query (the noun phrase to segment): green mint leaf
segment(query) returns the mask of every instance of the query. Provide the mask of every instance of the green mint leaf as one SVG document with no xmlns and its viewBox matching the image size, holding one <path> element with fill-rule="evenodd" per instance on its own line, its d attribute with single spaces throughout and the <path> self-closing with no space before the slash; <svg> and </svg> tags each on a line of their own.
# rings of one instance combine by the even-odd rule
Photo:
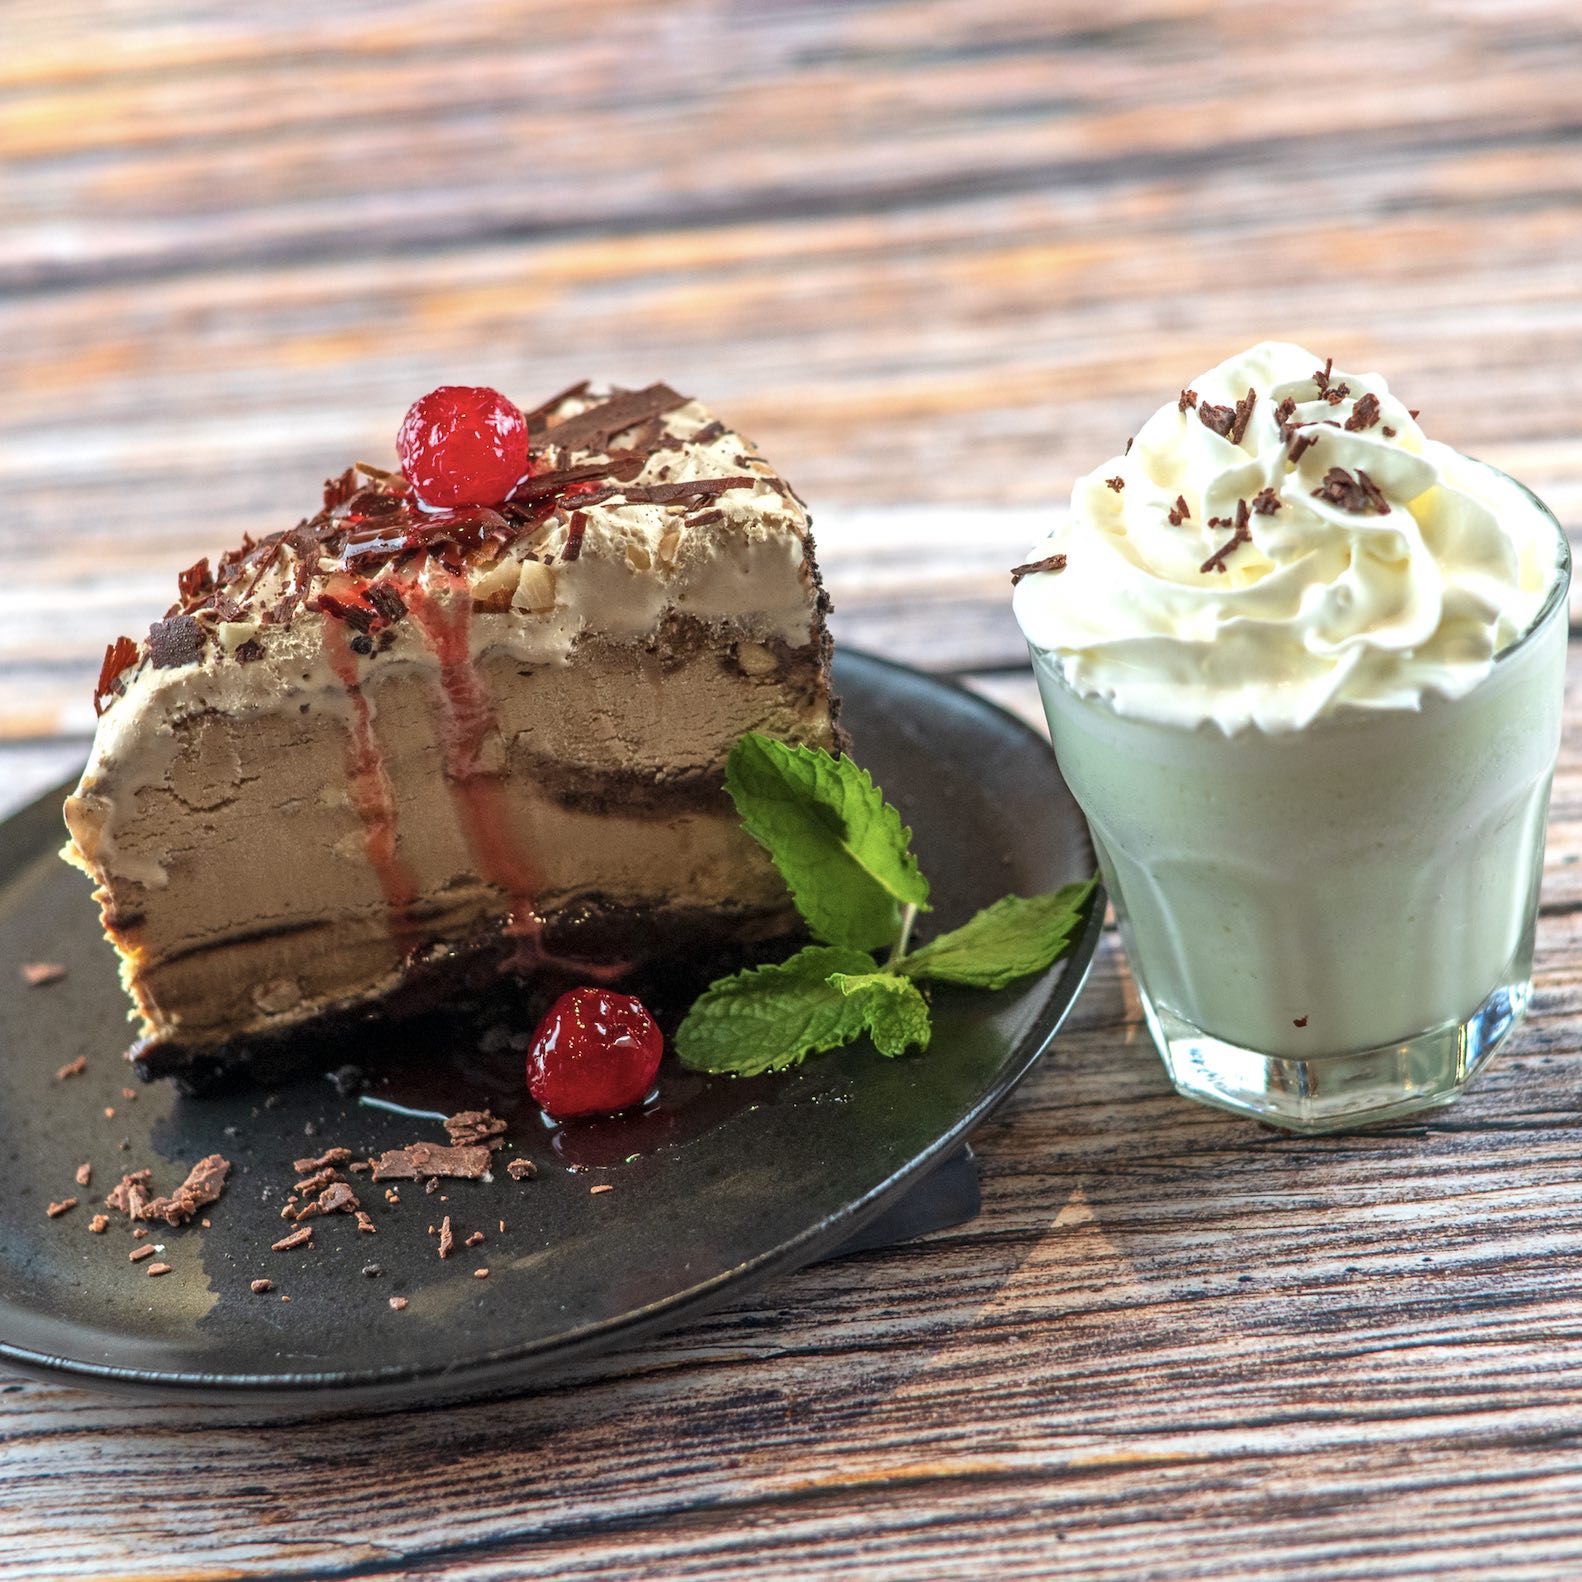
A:
<svg viewBox="0 0 1582 1582">
<path fill-rule="evenodd" d="M 807 946 L 785 962 L 749 969 L 713 983 L 694 1004 L 676 1034 L 672 1045 L 683 1066 L 696 1071 L 751 1076 L 796 1065 L 809 1054 L 834 1048 L 860 1037 L 868 1025 L 863 1003 L 844 996 L 829 980 L 836 974 L 868 975 L 877 972 L 875 960 L 863 951 L 835 946 Z"/>
<path fill-rule="evenodd" d="M 796 905 L 816 940 L 857 950 L 874 950 L 890 945 L 898 935 L 903 904 L 927 910 L 928 885 L 910 851 L 911 833 L 868 775 L 850 759 L 748 733 L 734 746 L 727 763 L 726 787 L 748 831 L 766 849 L 791 890 Z"/>
<path fill-rule="evenodd" d="M 837 971 L 828 980 L 848 1001 L 860 1007 L 866 1028 L 879 1052 L 888 1057 L 899 1056 L 912 1046 L 927 1049 L 931 1035 L 931 1022 L 927 1003 L 913 982 L 889 972 L 856 975 Z"/>
<path fill-rule="evenodd" d="M 998 990 L 1019 978 L 1044 970 L 1064 953 L 1082 920 L 1084 906 L 1093 892 L 1096 881 L 1091 880 L 1032 898 L 1006 897 L 983 910 L 963 926 L 936 939 L 896 963 L 896 970 L 912 977 Z"/>
</svg>

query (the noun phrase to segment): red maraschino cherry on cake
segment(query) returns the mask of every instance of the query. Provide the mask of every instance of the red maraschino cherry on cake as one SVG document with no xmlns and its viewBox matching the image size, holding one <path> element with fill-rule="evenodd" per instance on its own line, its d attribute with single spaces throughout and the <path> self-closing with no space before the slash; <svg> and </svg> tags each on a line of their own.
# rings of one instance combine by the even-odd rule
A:
<svg viewBox="0 0 1582 1582">
<path fill-rule="evenodd" d="M 746 439 L 669 386 L 599 391 L 584 383 L 528 411 L 484 387 L 443 386 L 413 405 L 400 433 L 401 474 L 360 463 L 326 484 L 321 510 L 294 528 L 241 544 L 181 574 L 177 599 L 143 639 L 110 645 L 95 694 L 100 719 L 90 762 L 66 807 L 69 859 L 91 876 L 142 1035 L 134 1052 L 143 1073 L 201 1074 L 340 1013 L 396 1012 L 420 979 L 428 996 L 499 971 L 605 985 L 645 964 L 722 947 L 746 948 L 795 929 L 784 885 L 721 791 L 726 754 L 746 731 L 816 746 L 836 745 L 824 600 L 804 507 Z"/>
</svg>

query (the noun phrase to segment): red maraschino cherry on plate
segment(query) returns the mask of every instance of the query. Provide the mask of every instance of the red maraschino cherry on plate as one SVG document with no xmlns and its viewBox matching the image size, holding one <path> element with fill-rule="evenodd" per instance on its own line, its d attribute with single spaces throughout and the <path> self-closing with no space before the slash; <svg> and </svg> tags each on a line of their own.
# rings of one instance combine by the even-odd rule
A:
<svg viewBox="0 0 1582 1582">
<path fill-rule="evenodd" d="M 554 1120 L 615 1113 L 641 1102 L 652 1088 L 663 1054 L 664 1038 L 644 1005 L 635 997 L 593 987 L 581 987 L 562 995 L 540 1022 L 527 1058 L 527 1081 L 532 1098 Z"/>
</svg>

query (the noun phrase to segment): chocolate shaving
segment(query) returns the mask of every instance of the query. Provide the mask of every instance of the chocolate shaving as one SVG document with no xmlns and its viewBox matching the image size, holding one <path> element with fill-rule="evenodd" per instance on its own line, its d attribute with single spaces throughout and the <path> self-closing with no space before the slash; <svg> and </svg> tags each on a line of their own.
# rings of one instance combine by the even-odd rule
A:
<svg viewBox="0 0 1582 1582">
<path fill-rule="evenodd" d="M 514 1158 L 506 1166 L 508 1175 L 514 1180 L 535 1179 L 538 1173 L 536 1165 L 531 1160 L 524 1158 Z"/>
<path fill-rule="evenodd" d="M 1199 566 L 1200 572 L 1205 574 L 1211 571 L 1222 573 L 1226 571 L 1226 558 L 1243 543 L 1250 541 L 1249 515 L 1247 501 L 1238 499 L 1236 517 L 1232 537 Z M 1214 517 L 1210 522 L 1211 526 L 1224 520 Z"/>
<path fill-rule="evenodd" d="M 128 1255 L 128 1261 L 134 1264 L 156 1256 L 156 1249 L 153 1244 L 145 1244 L 133 1249 Z"/>
<path fill-rule="evenodd" d="M 340 1179 L 336 1170 L 332 1167 L 326 1167 L 306 1178 L 297 1182 L 293 1190 L 297 1195 L 306 1196 L 315 1194 Z"/>
<path fill-rule="evenodd" d="M 1202 425 L 1227 438 L 1237 419 L 1239 406 L 1217 405 L 1204 402 L 1197 408 Z"/>
<path fill-rule="evenodd" d="M 274 1289 L 273 1281 L 267 1278 L 259 1278 L 251 1281 L 249 1289 L 254 1294 L 264 1294 Z"/>
<path fill-rule="evenodd" d="M 309 1226 L 304 1226 L 291 1232 L 279 1240 L 271 1244 L 272 1250 L 279 1251 L 292 1250 L 309 1242 L 313 1234 L 313 1228 Z"/>
<path fill-rule="evenodd" d="M 66 975 L 66 969 L 63 964 L 51 962 L 28 962 L 21 965 L 20 974 L 27 987 L 42 987 L 62 980 Z"/>
<path fill-rule="evenodd" d="M 201 659 L 205 639 L 203 626 L 193 616 L 181 614 L 156 622 L 150 629 L 148 640 L 151 660 L 155 668 L 174 668 L 197 662 Z"/>
<path fill-rule="evenodd" d="M 326 1188 L 318 1197 L 316 1206 L 321 1214 L 339 1213 L 357 1214 L 361 1207 L 360 1202 L 350 1186 L 343 1182 L 337 1182 Z"/>
<path fill-rule="evenodd" d="M 105 1198 L 105 1203 L 108 1208 L 124 1214 L 133 1221 L 142 1217 L 142 1211 L 152 1196 L 147 1188 L 153 1172 L 148 1169 L 127 1173 Z"/>
<path fill-rule="evenodd" d="M 1386 425 L 1381 428 L 1382 435 L 1391 438 L 1396 437 L 1398 430 L 1394 427 Z"/>
<path fill-rule="evenodd" d="M 1282 502 L 1278 494 L 1272 488 L 1266 487 L 1258 492 L 1252 499 L 1252 510 L 1261 515 L 1269 515 L 1281 509 Z"/>
<path fill-rule="evenodd" d="M 406 612 L 406 605 L 397 589 L 387 582 L 370 584 L 363 591 L 363 597 L 374 610 L 379 621 L 387 625 L 396 623 Z"/>
<path fill-rule="evenodd" d="M 53 1219 L 59 1217 L 78 1205 L 79 1199 L 75 1197 L 69 1197 L 62 1200 L 48 1203 L 46 1211 L 47 1217 Z"/>
<path fill-rule="evenodd" d="M 393 1296 L 388 1299 L 388 1304 L 391 1309 L 398 1312 L 404 1310 L 408 1305 L 408 1299 L 400 1296 Z"/>
<path fill-rule="evenodd" d="M 342 622 L 361 634 L 365 634 L 374 626 L 376 615 L 372 609 L 340 599 L 327 593 L 322 593 L 307 602 L 307 609 L 320 611 Z"/>
<path fill-rule="evenodd" d="M 724 511 L 716 508 L 699 511 L 685 517 L 684 521 L 686 526 L 693 529 L 699 529 L 716 525 L 725 521 L 726 516 Z"/>
<path fill-rule="evenodd" d="M 1014 588 L 1026 576 L 1046 572 L 1059 572 L 1066 568 L 1067 558 L 1064 553 L 1056 553 L 1040 560 L 1019 565 L 1011 569 L 1010 576 Z"/>
<path fill-rule="evenodd" d="M 132 639 L 120 635 L 113 643 L 107 646 L 93 697 L 96 716 L 102 714 L 104 703 L 122 674 L 138 659 L 138 646 Z"/>
<path fill-rule="evenodd" d="M 373 1163 L 372 1177 L 375 1182 L 386 1180 L 418 1180 L 437 1177 L 478 1180 L 489 1171 L 492 1156 L 489 1148 L 480 1146 L 449 1146 L 420 1142 L 384 1152 Z"/>
<path fill-rule="evenodd" d="M 1171 525 L 1179 526 L 1190 519 L 1190 510 L 1183 496 L 1178 494 L 1175 502 L 1168 512 L 1167 518 Z"/>
<path fill-rule="evenodd" d="M 87 1068 L 87 1061 L 85 1056 L 80 1055 L 74 1059 L 58 1068 L 55 1074 L 55 1081 L 61 1081 L 84 1074 Z"/>
<path fill-rule="evenodd" d="M 75 1172 L 75 1180 L 77 1185 L 85 1188 L 91 1185 L 92 1171 L 92 1162 L 84 1162 L 78 1166 Z"/>
<path fill-rule="evenodd" d="M 468 1248 L 472 1248 L 484 1243 L 485 1239 L 485 1234 L 481 1231 L 475 1231 L 466 1238 L 463 1245 Z"/>
<path fill-rule="evenodd" d="M 1233 443 L 1239 444 L 1244 436 L 1257 398 L 1255 389 L 1249 388 L 1244 397 L 1235 404 L 1233 420 L 1225 437 Z"/>
<path fill-rule="evenodd" d="M 1305 1015 L 1292 1020 L 1295 1027 L 1302 1028 L 1308 1026 L 1309 1017 Z"/>
<path fill-rule="evenodd" d="M 725 435 L 728 431 L 726 425 L 718 419 L 714 419 L 704 425 L 690 437 L 692 443 L 707 444 Z"/>
<path fill-rule="evenodd" d="M 1312 378 L 1321 393 L 1327 390 L 1333 367 L 1333 357 L 1327 358 L 1323 369 L 1314 371 Z"/>
<path fill-rule="evenodd" d="M 602 402 L 547 428 L 544 442 L 572 449 L 604 450 L 614 436 L 651 418 L 659 416 L 686 404 L 688 400 L 663 383 L 657 383 L 642 389 L 621 392 Z"/>
<path fill-rule="evenodd" d="M 606 478 L 609 471 L 607 464 L 598 463 L 554 470 L 533 475 L 516 486 L 507 504 L 518 506 L 528 505 L 548 499 L 563 492 L 575 483 Z"/>
<path fill-rule="evenodd" d="M 94 1234 L 104 1234 L 107 1230 L 110 1223 L 109 1217 L 102 1213 L 97 1213 L 90 1219 L 89 1230 Z"/>
<path fill-rule="evenodd" d="M 162 1219 L 173 1227 L 182 1225 L 195 1216 L 199 1209 L 218 1200 L 231 1169 L 230 1162 L 217 1153 L 205 1158 L 192 1167 L 183 1183 L 170 1196 L 151 1199 L 133 1218 L 148 1219 Z"/>
<path fill-rule="evenodd" d="M 1290 445 L 1287 455 L 1289 461 L 1294 464 L 1299 462 L 1306 450 L 1316 443 L 1318 436 L 1312 433 L 1302 433 L 1297 435 Z"/>
<path fill-rule="evenodd" d="M 590 382 L 587 378 L 568 387 L 531 410 L 524 412 L 524 417 L 530 425 L 534 419 L 542 420 L 569 400 L 581 397 L 587 392 Z"/>
<path fill-rule="evenodd" d="M 377 1233 L 377 1228 L 367 1212 L 359 1208 L 354 1211 L 358 1230 L 365 1233 Z"/>
<path fill-rule="evenodd" d="M 765 478 L 739 475 L 724 477 L 686 480 L 633 486 L 620 491 L 628 501 L 636 503 L 665 503 L 694 496 L 705 498 L 717 495 L 732 489 L 756 486 L 759 482 L 770 483 L 776 481 Z"/>
<path fill-rule="evenodd" d="M 293 1171 L 299 1175 L 306 1175 L 330 1167 L 338 1166 L 349 1162 L 353 1157 L 352 1150 L 342 1147 L 333 1147 L 318 1157 L 299 1159 L 293 1162 Z"/>
<path fill-rule="evenodd" d="M 1180 392 L 1178 403 L 1178 410 L 1184 414 L 1189 408 L 1195 408 L 1198 403 L 1198 393 L 1193 389 L 1185 389 Z"/>
<path fill-rule="evenodd" d="M 238 646 L 233 655 L 237 661 L 244 664 L 254 662 L 264 657 L 264 650 L 261 644 L 255 639 L 251 639 Z"/>
<path fill-rule="evenodd" d="M 502 1134 L 507 1130 L 507 1123 L 491 1114 L 488 1110 L 460 1112 L 444 1120 L 444 1128 L 453 1145 L 462 1146 L 484 1144 L 493 1151 L 503 1147 Z"/>
<path fill-rule="evenodd" d="M 1352 412 L 1343 425 L 1347 431 L 1361 432 L 1378 424 L 1380 420 L 1380 404 L 1377 396 L 1372 391 L 1361 396 L 1355 404 Z"/>
<path fill-rule="evenodd" d="M 1124 490 L 1125 484 L 1124 477 L 1118 475 L 1105 480 L 1107 487 L 1118 493 Z"/>
<path fill-rule="evenodd" d="M 1287 395 L 1277 404 L 1274 413 L 1277 422 L 1284 426 L 1296 414 L 1297 404 L 1293 396 Z"/>
<path fill-rule="evenodd" d="M 159 1262 L 149 1264 L 146 1272 L 148 1277 L 156 1278 L 172 1272 L 172 1266 L 167 1263 Z"/>
<path fill-rule="evenodd" d="M 576 561 L 580 556 L 582 545 L 588 522 L 586 513 L 579 510 L 571 514 L 566 541 L 561 554 L 561 560 L 567 563 Z"/>
<path fill-rule="evenodd" d="M 205 557 L 178 574 L 178 589 L 181 600 L 185 603 L 201 599 L 214 591 L 215 585 L 208 558 Z"/>
<path fill-rule="evenodd" d="M 455 1244 L 455 1238 L 450 1217 L 446 1215 L 442 1221 L 439 1234 L 438 1255 L 441 1260 L 448 1258 Z"/>
<path fill-rule="evenodd" d="M 1390 507 L 1387 500 L 1365 471 L 1359 468 L 1354 477 L 1343 468 L 1331 467 L 1327 472 L 1321 485 L 1311 491 L 1312 495 L 1337 506 L 1348 513 L 1359 514 L 1370 512 L 1382 515 L 1389 513 Z"/>
</svg>

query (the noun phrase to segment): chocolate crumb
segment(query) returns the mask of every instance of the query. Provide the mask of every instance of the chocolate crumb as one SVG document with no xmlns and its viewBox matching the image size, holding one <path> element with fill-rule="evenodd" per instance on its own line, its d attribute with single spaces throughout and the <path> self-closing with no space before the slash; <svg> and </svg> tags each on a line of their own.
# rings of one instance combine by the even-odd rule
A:
<svg viewBox="0 0 1582 1582">
<path fill-rule="evenodd" d="M 114 1108 L 110 1106 L 106 1106 L 103 1110 L 103 1114 L 106 1119 L 111 1119 L 115 1117 L 116 1112 Z"/>
<path fill-rule="evenodd" d="M 147 1238 L 150 1233 L 146 1226 L 138 1225 L 131 1230 L 132 1239 L 140 1241 Z"/>
<path fill-rule="evenodd" d="M 332 1167 L 326 1167 L 294 1185 L 293 1192 L 298 1195 L 306 1196 L 315 1194 L 322 1191 L 332 1183 L 340 1180 L 338 1172 Z"/>
<path fill-rule="evenodd" d="M 73 1060 L 58 1068 L 55 1077 L 55 1081 L 62 1081 L 72 1077 L 82 1075 L 87 1069 L 86 1056 L 78 1056 Z"/>
<path fill-rule="evenodd" d="M 1359 398 L 1355 404 L 1352 412 L 1343 425 L 1347 431 L 1360 432 L 1377 425 L 1380 420 L 1380 404 L 1376 394 L 1369 392 Z"/>
<path fill-rule="evenodd" d="M 524 1158 L 515 1158 L 509 1162 L 506 1168 L 509 1176 L 514 1180 L 535 1179 L 538 1173 L 536 1165 L 531 1160 Z"/>
<path fill-rule="evenodd" d="M 51 1219 L 57 1218 L 69 1211 L 77 1205 L 80 1200 L 75 1197 L 69 1197 L 62 1200 L 51 1202 L 47 1205 L 46 1214 Z"/>
<path fill-rule="evenodd" d="M 152 1244 L 146 1243 L 133 1249 L 128 1255 L 128 1262 L 138 1263 L 154 1256 L 157 1248 Z"/>
<path fill-rule="evenodd" d="M 1105 480 L 1108 487 L 1112 490 L 1118 493 L 1124 490 L 1125 481 L 1122 476 L 1118 475 Z"/>
<path fill-rule="evenodd" d="M 1384 425 L 1381 430 L 1383 436 L 1392 438 L 1397 436 L 1398 430 L 1394 427 L 1388 425 Z"/>
<path fill-rule="evenodd" d="M 393 1296 L 388 1299 L 388 1304 L 391 1309 L 398 1312 L 404 1310 L 408 1305 L 408 1301 L 405 1297 L 397 1296 Z"/>
<path fill-rule="evenodd" d="M 367 1212 L 359 1209 L 355 1213 L 358 1231 L 366 1233 L 377 1233 L 377 1228 Z"/>
<path fill-rule="evenodd" d="M 110 1223 L 108 1216 L 102 1213 L 94 1214 L 88 1227 L 93 1234 L 104 1234 Z"/>
<path fill-rule="evenodd" d="M 1327 358 L 1323 369 L 1314 371 L 1312 378 L 1321 393 L 1328 389 L 1330 377 L 1333 369 L 1333 357 Z"/>
<path fill-rule="evenodd" d="M 1364 470 L 1358 468 L 1355 477 L 1342 468 L 1332 466 L 1327 472 L 1320 486 L 1311 491 L 1312 495 L 1334 505 L 1349 513 L 1358 514 L 1370 512 L 1381 515 L 1390 513 L 1389 502 Z"/>
<path fill-rule="evenodd" d="M 390 1187 L 385 1189 L 384 1198 L 387 1203 L 394 1205 L 399 1205 L 400 1199 L 398 1190 L 393 1187 Z"/>
<path fill-rule="evenodd" d="M 489 1277 L 491 1271 L 487 1268 L 478 1268 L 473 1273 L 474 1279 L 485 1279 Z"/>
<path fill-rule="evenodd" d="M 244 664 L 255 662 L 263 658 L 265 651 L 261 643 L 255 638 L 247 641 L 238 646 L 235 650 L 232 657 L 237 661 Z M 305 703 L 302 707 L 305 713 L 308 706 Z"/>
<path fill-rule="evenodd" d="M 1178 410 L 1184 414 L 1189 408 L 1195 408 L 1198 403 L 1198 393 L 1193 389 L 1185 389 L 1180 392 L 1178 403 Z"/>
<path fill-rule="evenodd" d="M 1300 1028 L 1305 1028 L 1308 1024 L 1309 1017 L 1305 1016 L 1293 1019 L 1293 1026 Z"/>
<path fill-rule="evenodd" d="M 272 1244 L 272 1250 L 279 1251 L 291 1250 L 310 1242 L 314 1229 L 310 1226 L 303 1226 Z"/>
<path fill-rule="evenodd" d="M 1220 435 L 1228 438 L 1232 427 L 1237 420 L 1238 406 L 1216 405 L 1205 402 L 1198 407 L 1199 418 L 1203 426 Z"/>
<path fill-rule="evenodd" d="M 453 1248 L 455 1239 L 450 1217 L 446 1215 L 442 1221 L 439 1233 L 438 1255 L 442 1259 L 447 1259 Z"/>
<path fill-rule="evenodd" d="M 136 1101 L 138 1095 L 135 1089 L 124 1087 L 121 1090 L 121 1096 L 128 1101 Z"/>
<path fill-rule="evenodd" d="M 1318 435 L 1311 433 L 1301 433 L 1296 436 L 1290 445 L 1287 454 L 1288 460 L 1294 464 L 1298 463 L 1303 455 L 1317 441 Z"/>
<path fill-rule="evenodd" d="M 162 1219 L 171 1226 L 180 1226 L 194 1217 L 199 1209 L 218 1200 L 231 1169 L 231 1163 L 216 1153 L 194 1164 L 183 1182 L 172 1195 L 150 1200 L 136 1218 Z"/>
<path fill-rule="evenodd" d="M 1282 501 L 1276 492 L 1271 488 L 1266 487 L 1258 492 L 1252 499 L 1252 510 L 1262 515 L 1269 515 L 1281 509 Z"/>
<path fill-rule="evenodd" d="M 464 1246 L 471 1248 L 483 1243 L 486 1239 L 484 1233 L 480 1231 L 475 1231 L 465 1239 Z"/>
<path fill-rule="evenodd" d="M 1179 526 L 1190 519 L 1190 510 L 1183 496 L 1178 494 L 1174 504 L 1168 512 L 1168 520 L 1171 525 Z"/>
<path fill-rule="evenodd" d="M 75 1173 L 76 1184 L 82 1187 L 87 1187 L 91 1184 L 92 1170 L 92 1162 L 84 1162 L 77 1167 Z"/>
<path fill-rule="evenodd" d="M 149 1264 L 146 1272 L 148 1277 L 153 1278 L 162 1276 L 172 1271 L 172 1266 L 167 1263 L 160 1262 Z"/>
<path fill-rule="evenodd" d="M 1037 561 L 1025 563 L 1012 568 L 1010 574 L 1013 588 L 1026 576 L 1046 572 L 1058 572 L 1065 569 L 1068 560 L 1064 553 L 1056 553 Z"/>
<path fill-rule="evenodd" d="M 274 1289 L 272 1280 L 264 1277 L 250 1281 L 250 1291 L 254 1294 L 266 1294 Z"/>
<path fill-rule="evenodd" d="M 48 962 L 29 962 L 21 965 L 20 972 L 25 983 L 30 987 L 42 987 L 59 981 L 66 976 L 66 968 L 63 964 Z"/>
<path fill-rule="evenodd" d="M 613 1186 L 607 1183 L 594 1186 L 590 1190 L 590 1195 L 599 1195 L 613 1191 Z"/>
</svg>

